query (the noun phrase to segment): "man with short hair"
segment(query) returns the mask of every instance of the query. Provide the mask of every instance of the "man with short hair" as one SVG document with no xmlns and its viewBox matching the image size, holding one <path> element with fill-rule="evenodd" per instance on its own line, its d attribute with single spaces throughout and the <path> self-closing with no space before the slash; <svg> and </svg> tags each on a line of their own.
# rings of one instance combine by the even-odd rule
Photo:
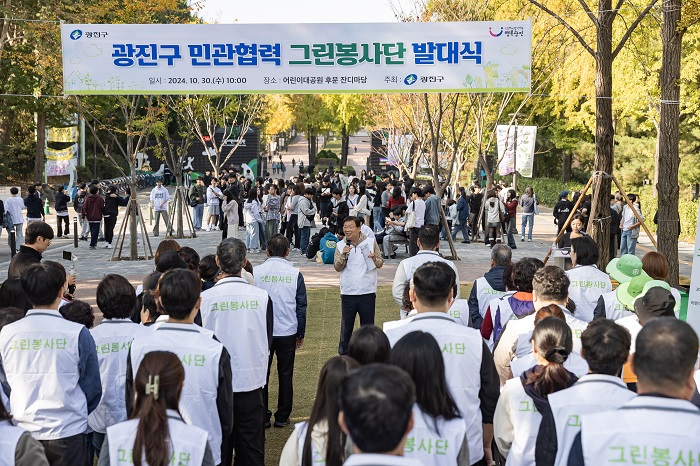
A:
<svg viewBox="0 0 700 466">
<path fill-rule="evenodd" d="M 628 357 L 631 339 L 629 333 L 622 327 L 611 320 L 600 318 L 592 321 L 581 336 L 582 346 L 581 352 L 589 367 L 589 374 L 582 377 L 570 388 L 548 395 L 549 408 L 541 412 L 542 418 L 537 438 L 535 452 L 536 464 L 544 466 L 565 465 L 569 456 L 569 451 L 574 438 L 581 430 L 580 420 L 583 415 L 616 409 L 635 397 L 635 393 L 627 389 L 618 375 Z"/>
<path fill-rule="evenodd" d="M 253 268 L 256 286 L 266 291 L 272 301 L 274 317 L 272 344 L 268 361 L 267 382 L 263 391 L 263 397 L 266 410 L 266 427 L 270 427 L 272 413 L 269 409 L 268 390 L 270 371 L 275 353 L 277 354 L 277 369 L 279 389 L 278 394 L 278 407 L 275 413 L 274 427 L 284 427 L 289 424 L 293 398 L 293 375 L 295 350 L 301 348 L 304 340 L 306 324 L 307 298 L 305 283 L 302 273 L 287 260 L 290 249 L 286 237 L 277 233 L 268 240 L 266 253 L 268 257 L 264 263 Z"/>
<path fill-rule="evenodd" d="M 239 239 L 227 238 L 220 243 L 217 249 L 216 261 L 222 272 L 219 281 L 211 288 L 202 292 L 200 308 L 203 327 L 213 331 L 219 337 L 231 356 L 234 395 L 233 432 L 230 438 L 224 438 L 222 447 L 224 458 L 230 457 L 235 447 L 236 456 L 235 465 L 264 466 L 264 426 L 265 408 L 263 403 L 262 390 L 265 385 L 273 332 L 273 303 L 266 291 L 247 283 L 241 276 L 241 271 L 246 260 L 246 244 Z"/>
<path fill-rule="evenodd" d="M 561 308 L 567 323 L 572 330 L 573 342 L 573 351 L 580 354 L 582 332 L 587 328 L 587 323 L 575 317 L 566 307 L 568 300 L 569 280 L 563 269 L 555 266 L 545 266 L 535 273 L 532 280 L 532 299 L 534 307 L 533 313 L 517 320 L 508 321 L 494 350 L 494 360 L 503 386 L 511 373 L 510 364 L 515 355 L 514 347 L 522 345 L 528 347 L 535 325 L 534 321 L 536 312 L 541 308 L 554 304 Z"/>
<path fill-rule="evenodd" d="M 430 225 L 439 226 L 440 222 L 441 198 L 437 195 L 433 186 L 429 185 L 423 191 L 423 195 L 425 202 L 425 224 Z"/>
<path fill-rule="evenodd" d="M 24 201 L 19 195 L 19 188 L 12 186 L 10 190 L 11 197 L 6 200 L 5 205 L 5 212 L 10 214 L 14 228 L 15 234 L 15 248 L 18 252 L 24 241 L 23 229 L 24 219 L 22 212 L 25 208 Z M 8 245 L 10 245 L 10 239 L 8 234 Z"/>
<path fill-rule="evenodd" d="M 201 281 L 195 273 L 187 269 L 174 269 L 166 272 L 160 277 L 154 295 L 159 308 L 169 319 L 150 332 L 136 335 L 130 347 L 126 373 L 126 410 L 131 418 L 135 397 L 133 386 L 134 377 L 145 354 L 155 351 L 171 351 L 182 361 L 185 372 L 185 379 L 180 399 L 179 410 L 192 424 L 205 430 L 208 434 L 208 441 L 215 464 L 231 464 L 232 456 L 225 456 L 222 443 L 231 434 L 233 427 L 233 402 L 231 358 L 223 344 L 212 335 L 194 324 L 194 319 L 199 309 Z"/>
<path fill-rule="evenodd" d="M 646 324 L 637 336 L 636 351 L 632 358 L 632 365 L 638 379 L 637 387 L 639 395 L 615 410 L 586 415 L 581 418 L 581 432 L 575 437 L 568 459 L 568 466 L 597 465 L 615 463 L 635 463 L 636 452 L 647 452 L 678 463 L 686 457 L 690 465 L 692 452 L 697 452 L 700 435 L 700 411 L 689 400 L 695 391 L 694 371 L 699 345 L 698 336 L 689 324 L 674 318 L 667 317 L 654 320 Z"/>
<path fill-rule="evenodd" d="M 28 188 L 28 194 L 26 198 L 24 198 L 24 204 L 27 210 L 27 223 L 39 221 L 43 221 L 44 217 L 44 213 L 43 206 L 40 196 L 35 186 L 31 185 Z"/>
<path fill-rule="evenodd" d="M 364 235 L 360 230 L 362 224 L 359 218 L 353 216 L 345 217 L 343 226 L 344 238 L 337 243 L 334 259 L 334 267 L 336 271 L 340 272 L 341 318 L 340 340 L 338 350 L 340 355 L 347 354 L 348 344 L 353 330 L 356 314 L 360 315 L 360 326 L 374 325 L 377 282 L 377 269 L 382 267 L 383 261 L 379 247 L 374 239 Z"/>
<path fill-rule="evenodd" d="M 98 405 L 102 391 L 95 342 L 85 326 L 64 319 L 57 310 L 68 285 L 65 269 L 57 262 L 47 261 L 31 265 L 21 276 L 22 289 L 33 307 L 22 320 L 4 326 L 0 332 L 0 380 L 3 390 L 9 399 L 13 422 L 30 433 L 43 444 L 47 459 L 52 466 L 86 466 L 93 463 L 88 456 L 88 416 Z"/>
<path fill-rule="evenodd" d="M 8 278 L 18 278 L 30 266 L 41 262 L 42 255 L 51 243 L 54 236 L 53 228 L 42 220 L 28 224 L 26 232 L 25 244 L 19 246 L 19 252 L 12 258 L 8 270 Z"/>
<path fill-rule="evenodd" d="M 89 223 L 91 236 L 90 239 L 90 249 L 96 249 L 105 202 L 103 198 L 98 194 L 99 190 L 97 186 L 90 186 L 89 193 L 84 203 L 82 209 L 82 213 Z"/>
<path fill-rule="evenodd" d="M 191 186 L 188 193 L 189 199 L 193 209 L 193 226 L 196 231 L 201 230 L 204 211 L 204 206 L 206 198 L 206 187 L 204 184 L 204 177 L 199 176 L 195 184 Z"/>
<path fill-rule="evenodd" d="M 512 254 L 512 250 L 506 245 L 499 244 L 494 246 L 491 251 L 490 270 L 474 282 L 469 296 L 468 303 L 472 326 L 476 329 L 480 329 L 490 301 L 495 298 L 499 298 L 504 295 L 506 291 L 503 279 L 503 271 L 511 262 Z"/>
<path fill-rule="evenodd" d="M 439 255 L 436 251 L 439 245 L 439 229 L 437 225 L 425 225 L 420 228 L 418 241 L 419 251 L 415 256 L 402 260 L 396 270 L 392 288 L 392 295 L 397 305 L 402 306 L 404 290 L 407 281 L 410 281 L 416 269 L 427 262 L 443 262 L 447 264 L 454 270 L 456 277 L 456 281 L 459 285 L 459 277 L 458 272 L 453 262 L 445 259 Z M 401 310 L 401 318 L 406 318 L 405 311 Z M 453 299 L 459 299 L 459 290 L 457 294 Z"/>
<path fill-rule="evenodd" d="M 156 187 L 153 188 L 150 194 L 150 206 L 153 208 L 155 216 L 155 224 L 153 228 L 153 235 L 157 237 L 159 234 L 159 230 L 160 218 L 163 218 L 166 228 L 166 236 L 171 233 L 171 229 L 168 211 L 168 205 L 170 196 L 167 188 L 163 186 L 163 180 L 157 177 L 156 182 Z"/>
<path fill-rule="evenodd" d="M 413 428 L 413 414 L 412 409 L 416 399 L 415 385 L 409 375 L 398 367 L 386 364 L 373 363 L 350 372 L 343 380 L 339 396 L 341 409 L 338 421 L 342 430 L 352 439 L 354 451 L 343 464 L 347 466 L 371 465 L 420 466 L 420 462 L 414 459 L 403 458 L 404 448 L 408 434 Z"/>
<path fill-rule="evenodd" d="M 409 293 L 410 299 L 418 313 L 410 323 L 384 330 L 392 346 L 405 335 L 413 331 L 419 330 L 429 333 L 436 339 L 442 351 L 448 385 L 463 418 L 467 420 L 467 437 L 469 441 L 470 464 L 492 464 L 491 445 L 493 437 L 493 418 L 499 394 L 499 381 L 491 354 L 478 331 L 463 325 L 447 315 L 453 300 L 453 288 L 447 284 L 455 283 L 455 272 L 446 262 L 428 262 L 420 267 L 414 272 Z"/>
</svg>

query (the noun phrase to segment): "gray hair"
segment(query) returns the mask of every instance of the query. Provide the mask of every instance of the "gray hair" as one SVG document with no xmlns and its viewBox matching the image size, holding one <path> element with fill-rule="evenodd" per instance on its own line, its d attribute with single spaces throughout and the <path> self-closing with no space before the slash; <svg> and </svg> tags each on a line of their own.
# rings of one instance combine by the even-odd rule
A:
<svg viewBox="0 0 700 466">
<path fill-rule="evenodd" d="M 491 252 L 491 258 L 496 266 L 506 266 L 510 264 L 512 256 L 512 252 L 511 248 L 506 245 L 500 244 L 502 245 L 495 245 Z"/>
<path fill-rule="evenodd" d="M 217 248 L 217 256 L 221 270 L 226 273 L 234 275 L 240 275 L 243 266 L 246 258 L 246 245 L 242 240 L 234 238 L 227 238 L 222 241 Z"/>
</svg>

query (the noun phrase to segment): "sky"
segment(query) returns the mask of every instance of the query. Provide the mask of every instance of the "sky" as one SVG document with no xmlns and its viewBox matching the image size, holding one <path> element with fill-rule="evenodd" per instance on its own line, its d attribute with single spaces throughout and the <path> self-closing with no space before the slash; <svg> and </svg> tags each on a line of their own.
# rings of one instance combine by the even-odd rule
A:
<svg viewBox="0 0 700 466">
<path fill-rule="evenodd" d="M 370 22 L 396 22 L 391 5 L 405 8 L 414 3 L 407 0 L 352 0 L 348 1 L 330 0 L 203 0 L 203 9 L 199 15 L 208 22 L 216 22 L 224 24 L 237 22 L 242 23 L 347 23 Z"/>
</svg>

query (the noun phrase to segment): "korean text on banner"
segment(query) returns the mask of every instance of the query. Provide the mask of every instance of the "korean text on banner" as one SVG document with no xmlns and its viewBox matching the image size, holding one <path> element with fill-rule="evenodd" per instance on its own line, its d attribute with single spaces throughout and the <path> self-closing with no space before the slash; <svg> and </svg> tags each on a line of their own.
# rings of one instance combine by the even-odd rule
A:
<svg viewBox="0 0 700 466">
<path fill-rule="evenodd" d="M 45 149 L 46 165 L 45 169 L 47 176 L 60 176 L 69 175 L 73 166 L 77 165 L 78 145 L 76 144 L 72 146 L 61 150 Z"/>
<path fill-rule="evenodd" d="M 518 150 L 515 159 L 517 173 L 524 177 L 532 178 L 533 174 L 533 166 L 536 136 L 537 130 L 537 126 L 517 126 L 517 147 L 516 149 L 515 133 L 516 127 L 513 125 L 497 125 L 497 147 L 499 163 L 499 174 L 502 176 L 512 174 L 514 169 L 513 162 L 514 150 Z"/>
<path fill-rule="evenodd" d="M 75 125 L 70 127 L 60 128 L 49 128 L 46 130 L 47 136 L 47 142 L 63 142 L 61 143 L 78 142 L 78 129 Z"/>
<path fill-rule="evenodd" d="M 529 92 L 531 84 L 531 21 L 498 21 L 494 22 L 432 23 L 309 24 L 106 25 L 61 24 L 65 94 L 97 94 L 284 93 L 462 92 Z"/>
</svg>

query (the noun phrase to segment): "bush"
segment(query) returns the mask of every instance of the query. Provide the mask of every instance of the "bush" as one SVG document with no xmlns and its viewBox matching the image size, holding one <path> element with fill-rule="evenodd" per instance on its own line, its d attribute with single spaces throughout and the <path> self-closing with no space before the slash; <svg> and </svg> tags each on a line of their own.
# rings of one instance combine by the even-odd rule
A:
<svg viewBox="0 0 700 466">
<path fill-rule="evenodd" d="M 340 161 L 339 157 L 333 152 L 331 150 L 327 149 L 322 149 L 324 150 L 319 151 L 317 155 L 316 156 L 316 160 L 323 159 L 329 159 L 333 162 L 335 163 L 339 163 Z"/>
</svg>

